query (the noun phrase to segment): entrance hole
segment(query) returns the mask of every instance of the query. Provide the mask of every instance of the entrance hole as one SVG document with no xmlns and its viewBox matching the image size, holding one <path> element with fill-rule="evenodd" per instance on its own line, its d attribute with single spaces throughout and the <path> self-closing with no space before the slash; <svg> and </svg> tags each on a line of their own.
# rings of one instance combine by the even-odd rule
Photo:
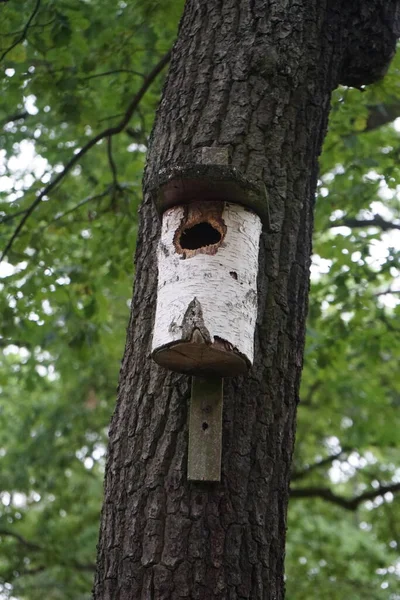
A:
<svg viewBox="0 0 400 600">
<path fill-rule="evenodd" d="M 206 246 L 217 244 L 221 239 L 221 233 L 208 222 L 200 222 L 192 227 L 185 229 L 180 236 L 180 245 L 183 250 L 196 250 Z"/>
</svg>

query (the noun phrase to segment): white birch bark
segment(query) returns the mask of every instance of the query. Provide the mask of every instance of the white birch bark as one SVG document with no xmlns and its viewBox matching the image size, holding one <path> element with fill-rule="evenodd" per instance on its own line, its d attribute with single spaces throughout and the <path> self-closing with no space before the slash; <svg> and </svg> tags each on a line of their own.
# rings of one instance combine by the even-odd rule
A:
<svg viewBox="0 0 400 600">
<path fill-rule="evenodd" d="M 236 351 L 245 356 L 249 364 L 253 362 L 254 333 L 257 314 L 257 283 L 259 242 L 262 225 L 259 216 L 239 205 L 225 203 L 222 214 L 222 219 L 226 226 L 226 233 L 214 254 L 202 253 L 208 250 L 190 251 L 187 258 L 176 249 L 177 232 L 185 218 L 185 208 L 179 205 L 166 211 L 163 216 L 161 236 L 158 251 L 158 295 L 152 348 L 156 359 L 157 351 L 167 346 L 185 339 L 190 343 L 183 322 L 188 306 L 196 299 L 201 307 L 204 326 L 208 333 L 210 346 L 213 342 L 223 340 Z"/>
</svg>

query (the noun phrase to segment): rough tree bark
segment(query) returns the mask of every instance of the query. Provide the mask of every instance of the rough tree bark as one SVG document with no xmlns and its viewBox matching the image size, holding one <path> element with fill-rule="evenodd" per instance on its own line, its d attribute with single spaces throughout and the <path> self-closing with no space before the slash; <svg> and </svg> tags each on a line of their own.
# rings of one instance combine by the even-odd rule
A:
<svg viewBox="0 0 400 600">
<path fill-rule="evenodd" d="M 126 348 L 121 370 L 118 402 L 111 426 L 94 600 L 173 599 L 282 599 L 287 505 L 307 307 L 314 196 L 317 177 L 317 161 L 327 124 L 331 91 L 340 83 L 359 86 L 382 76 L 394 52 L 399 2 L 386 0 L 187 0 L 168 76 L 149 147 L 136 258 L 136 282 Z M 229 148 L 233 164 L 247 176 L 266 182 L 273 231 L 262 236 L 258 282 L 258 321 L 256 330 L 254 366 L 248 376 L 225 380 L 222 482 L 211 485 L 189 483 L 186 478 L 189 378 L 163 370 L 149 359 L 157 282 L 156 251 L 160 228 L 149 191 L 161 167 L 196 162 L 200 148 L 215 145 Z"/>
</svg>

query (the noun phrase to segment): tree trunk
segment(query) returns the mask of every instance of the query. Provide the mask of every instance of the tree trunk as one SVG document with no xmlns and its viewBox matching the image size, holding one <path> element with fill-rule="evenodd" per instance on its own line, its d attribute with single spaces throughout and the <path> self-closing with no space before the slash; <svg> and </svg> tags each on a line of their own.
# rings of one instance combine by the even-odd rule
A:
<svg viewBox="0 0 400 600">
<path fill-rule="evenodd" d="M 397 3 L 368 0 L 357 2 L 313 0 L 187 0 L 149 149 L 136 259 L 136 283 L 126 348 L 121 370 L 118 401 L 111 427 L 94 600 L 173 599 L 282 599 L 284 595 L 284 559 L 289 476 L 294 440 L 296 409 L 302 363 L 309 282 L 314 194 L 317 180 L 317 161 L 327 124 L 331 90 L 340 82 L 358 85 L 382 75 L 394 49 L 395 38 L 393 26 Z M 161 228 L 149 193 L 161 168 L 196 162 L 203 146 L 228 147 L 233 165 L 251 179 L 263 180 L 268 191 L 271 231 L 262 234 L 258 281 L 258 320 L 256 329 L 254 366 L 247 376 L 225 379 L 222 467 L 221 484 L 202 484 L 187 482 L 188 407 L 191 380 L 158 367 L 150 357 L 157 282 L 156 248 Z"/>
</svg>

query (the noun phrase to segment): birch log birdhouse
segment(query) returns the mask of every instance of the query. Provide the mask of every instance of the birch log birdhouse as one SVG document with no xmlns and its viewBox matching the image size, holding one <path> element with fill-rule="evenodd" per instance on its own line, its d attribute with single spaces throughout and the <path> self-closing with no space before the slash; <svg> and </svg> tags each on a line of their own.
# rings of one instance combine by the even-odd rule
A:
<svg viewBox="0 0 400 600">
<path fill-rule="evenodd" d="M 171 370 L 195 376 L 193 384 L 190 428 L 196 421 L 203 428 L 204 436 L 221 433 L 221 423 L 212 429 L 210 414 L 217 403 L 220 421 L 222 413 L 222 377 L 244 375 L 252 364 L 254 352 L 254 334 L 257 315 L 257 284 L 259 241 L 263 223 L 268 217 L 265 190 L 246 180 L 233 168 L 228 166 L 227 150 L 219 148 L 203 148 L 200 164 L 188 167 L 177 167 L 161 173 L 157 191 L 157 207 L 162 217 L 161 234 L 158 247 L 158 290 L 152 349 L 152 356 L 158 364 Z M 219 467 L 212 477 L 205 467 L 201 475 L 188 473 L 191 479 L 219 480 Z M 195 399 L 206 407 L 207 419 L 201 417 L 203 409 L 199 408 L 199 419 L 193 412 Z M 208 396 L 214 398 L 212 403 L 201 397 L 201 377 Z M 220 388 L 220 401 L 215 403 Z M 212 456 L 204 460 L 212 463 Z M 219 446 L 217 438 L 212 445 Z"/>
</svg>

